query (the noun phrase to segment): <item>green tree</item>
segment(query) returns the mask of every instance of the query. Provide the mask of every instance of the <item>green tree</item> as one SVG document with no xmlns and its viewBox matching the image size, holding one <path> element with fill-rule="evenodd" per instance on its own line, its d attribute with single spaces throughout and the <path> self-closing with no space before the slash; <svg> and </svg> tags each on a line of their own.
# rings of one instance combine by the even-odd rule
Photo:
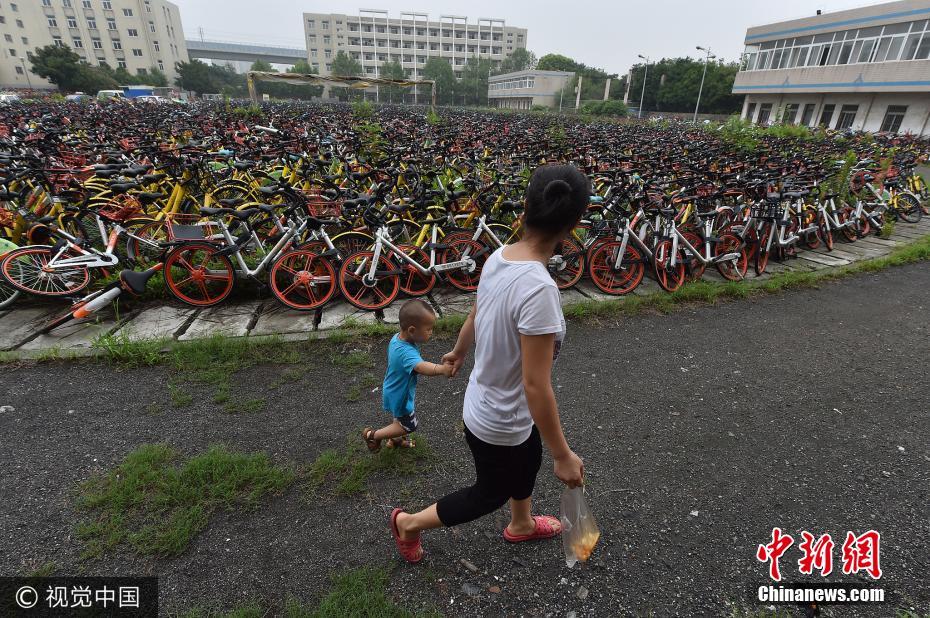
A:
<svg viewBox="0 0 930 618">
<path fill-rule="evenodd" d="M 380 77 L 388 79 L 401 80 L 407 79 L 407 72 L 399 62 L 395 60 L 382 65 L 380 71 Z M 399 102 L 403 102 L 405 94 L 409 89 L 401 86 L 381 86 L 380 95 L 382 102 L 386 96 L 390 103 Z"/>
<path fill-rule="evenodd" d="M 194 58 L 189 62 L 176 62 L 176 69 L 178 76 L 175 81 L 176 85 L 185 90 L 193 91 L 199 94 L 212 93 L 220 93 L 235 97 L 243 97 L 247 94 L 245 76 L 237 74 L 231 65 L 222 66 L 208 65 Z"/>
<path fill-rule="evenodd" d="M 56 85 L 60 90 L 73 91 L 96 92 L 97 90 L 114 88 L 118 84 L 105 71 L 82 62 L 79 56 L 69 48 L 52 45 L 48 45 L 27 54 L 31 64 L 33 73 L 47 79 Z"/>
<path fill-rule="evenodd" d="M 320 85 L 300 85 L 288 86 L 292 98 L 307 100 L 312 98 L 321 96 L 324 90 L 324 86 Z M 296 62 L 287 72 L 304 75 L 309 74 L 314 74 L 314 72 L 309 64 L 306 60 L 302 59 Z"/>
<path fill-rule="evenodd" d="M 488 79 L 492 66 L 491 59 L 479 59 L 476 55 L 468 58 L 462 72 L 462 76 L 457 85 L 456 101 L 468 105 L 486 105 L 488 89 Z"/>
<path fill-rule="evenodd" d="M 536 67 L 537 70 L 559 71 L 577 71 L 584 66 L 570 58 L 563 55 L 555 54 L 547 54 L 539 58 Z"/>
<path fill-rule="evenodd" d="M 437 104 L 446 105 L 453 103 L 456 87 L 456 80 L 452 66 L 448 60 L 434 56 L 428 59 L 421 72 L 424 79 L 433 80 L 435 83 Z"/>
<path fill-rule="evenodd" d="M 534 53 L 524 48 L 517 48 L 513 53 L 502 61 L 499 67 L 493 74 L 497 75 L 512 72 L 521 71 L 536 68 L 537 60 Z"/>
<path fill-rule="evenodd" d="M 359 62 L 350 56 L 344 51 L 340 50 L 333 59 L 331 72 L 332 76 L 349 77 L 360 76 L 363 72 L 363 68 Z M 351 98 L 362 98 L 364 95 L 362 91 L 341 87 L 331 89 L 332 95 L 340 100 L 345 101 Z"/>
<path fill-rule="evenodd" d="M 147 83 L 150 85 L 157 87 L 168 87 L 168 80 L 164 72 L 156 67 L 149 68 Z"/>
<path fill-rule="evenodd" d="M 277 72 L 270 63 L 264 60 L 258 59 L 252 63 L 250 67 L 250 71 L 271 72 Z"/>
<path fill-rule="evenodd" d="M 700 88 L 702 73 L 704 69 L 703 61 L 689 58 L 662 59 L 649 65 L 643 108 L 648 111 L 693 113 Z M 707 71 L 702 92 L 700 109 L 702 113 L 729 114 L 737 112 L 741 105 L 741 97 L 732 94 L 732 86 L 739 66 L 735 63 L 712 62 L 707 64 Z M 642 94 L 644 67 L 640 64 L 633 67 L 633 78 L 631 86 L 631 98 L 637 105 Z"/>
</svg>

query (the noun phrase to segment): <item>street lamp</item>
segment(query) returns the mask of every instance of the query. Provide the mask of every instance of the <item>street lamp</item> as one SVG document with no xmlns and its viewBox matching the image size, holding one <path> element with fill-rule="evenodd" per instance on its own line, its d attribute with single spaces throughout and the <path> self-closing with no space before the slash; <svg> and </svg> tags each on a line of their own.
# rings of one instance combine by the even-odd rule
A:
<svg viewBox="0 0 930 618">
<path fill-rule="evenodd" d="M 693 122 L 697 123 L 697 117 L 705 79 L 708 60 L 717 56 L 711 54 L 710 48 L 704 48 L 700 46 L 696 46 L 697 50 L 706 52 L 700 87 L 694 114 Z"/>
<path fill-rule="evenodd" d="M 641 97 L 641 101 L 638 112 L 638 118 L 641 118 L 642 111 L 644 100 L 644 94 L 646 85 L 646 81 L 648 74 L 648 65 L 650 61 L 648 57 L 642 55 L 638 55 L 638 57 L 646 61 L 644 69 L 643 85 L 642 90 Z"/>
</svg>

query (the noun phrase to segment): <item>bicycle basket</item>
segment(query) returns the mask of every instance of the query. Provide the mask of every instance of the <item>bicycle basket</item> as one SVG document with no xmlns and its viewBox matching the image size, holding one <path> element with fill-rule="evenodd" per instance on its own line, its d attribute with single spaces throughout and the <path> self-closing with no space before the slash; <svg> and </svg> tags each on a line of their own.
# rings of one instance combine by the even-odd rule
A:
<svg viewBox="0 0 930 618">
<path fill-rule="evenodd" d="M 307 195 L 305 198 L 305 207 L 309 215 L 313 217 L 321 218 L 338 217 L 341 213 L 341 211 L 344 200 L 330 200 L 317 195 Z"/>
<path fill-rule="evenodd" d="M 142 209 L 141 203 L 133 196 L 126 194 L 115 196 L 115 197 L 98 209 L 98 214 L 102 217 L 114 221 L 124 221 L 141 213 Z"/>
</svg>

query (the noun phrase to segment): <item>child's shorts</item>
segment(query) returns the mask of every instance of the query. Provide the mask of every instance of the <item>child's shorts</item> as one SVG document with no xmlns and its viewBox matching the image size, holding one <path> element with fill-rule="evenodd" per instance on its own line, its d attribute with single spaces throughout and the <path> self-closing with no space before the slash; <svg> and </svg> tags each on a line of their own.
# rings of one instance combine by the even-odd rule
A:
<svg viewBox="0 0 930 618">
<path fill-rule="evenodd" d="M 394 419 L 401 424 L 402 427 L 409 433 L 416 431 L 418 424 L 415 412 L 412 412 L 411 414 L 404 416 L 399 417 L 395 416 Z"/>
</svg>

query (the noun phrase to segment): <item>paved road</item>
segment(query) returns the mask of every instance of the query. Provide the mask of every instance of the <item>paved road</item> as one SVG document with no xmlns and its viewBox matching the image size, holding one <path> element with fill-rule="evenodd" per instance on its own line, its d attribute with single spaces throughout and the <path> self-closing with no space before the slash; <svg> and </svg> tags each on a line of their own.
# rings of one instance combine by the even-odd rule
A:
<svg viewBox="0 0 930 618">
<path fill-rule="evenodd" d="M 358 402 L 345 394 L 359 373 L 319 359 L 298 383 L 271 387 L 281 368 L 259 366 L 236 374 L 233 397 L 264 395 L 275 404 L 250 415 L 230 416 L 211 400 L 211 391 L 193 389 L 193 405 L 173 410 L 164 383 L 174 375 L 168 368 L 122 371 L 88 361 L 7 368 L 0 376 L 1 404 L 16 407 L 0 416 L 0 494 L 8 498 L 0 514 L 0 574 L 16 573 L 50 560 L 65 572 L 160 574 L 163 608 L 178 609 L 215 602 L 227 608 L 250 598 L 280 603 L 288 593 L 311 603 L 326 588 L 331 570 L 370 564 L 393 564 L 392 593 L 409 608 L 433 606 L 450 615 L 636 615 L 730 615 L 731 607 L 755 608 L 749 586 L 766 582 L 766 568 L 754 556 L 776 525 L 797 538 L 803 529 L 835 539 L 833 581 L 871 581 L 838 574 L 845 532 L 879 530 L 887 605 L 832 608 L 833 616 L 890 616 L 898 607 L 930 612 L 930 416 L 928 412 L 930 333 L 930 267 L 918 264 L 788 294 L 594 326 L 572 323 L 554 376 L 569 441 L 587 461 L 590 500 L 604 535 L 589 564 L 567 570 L 558 541 L 514 548 L 500 541 L 503 512 L 455 530 L 438 530 L 424 539 L 429 558 L 416 568 L 396 563 L 385 523 L 389 504 L 416 508 L 471 480 L 472 469 L 459 425 L 464 380 L 421 379 L 418 402 L 423 431 L 438 458 L 430 471 L 404 478 L 377 475 L 364 497 L 311 497 L 298 487 L 252 511 L 217 515 L 184 555 L 167 561 L 120 554 L 101 562 L 81 563 L 73 500 L 76 483 L 113 465 L 140 442 L 166 441 L 191 454 L 219 441 L 239 450 L 266 450 L 277 460 L 307 464 L 326 448 L 339 447 L 362 425 L 377 422 L 378 394 L 364 389 Z M 541 511 L 557 512 L 561 490 L 546 459 L 535 494 Z M 781 561 L 786 580 L 798 580 L 796 544 Z M 426 357 L 437 358 L 450 344 L 436 340 L 425 347 Z M 380 376 L 384 343 L 375 344 L 373 376 Z M 461 565 L 463 557 L 479 568 L 474 574 Z"/>
</svg>

